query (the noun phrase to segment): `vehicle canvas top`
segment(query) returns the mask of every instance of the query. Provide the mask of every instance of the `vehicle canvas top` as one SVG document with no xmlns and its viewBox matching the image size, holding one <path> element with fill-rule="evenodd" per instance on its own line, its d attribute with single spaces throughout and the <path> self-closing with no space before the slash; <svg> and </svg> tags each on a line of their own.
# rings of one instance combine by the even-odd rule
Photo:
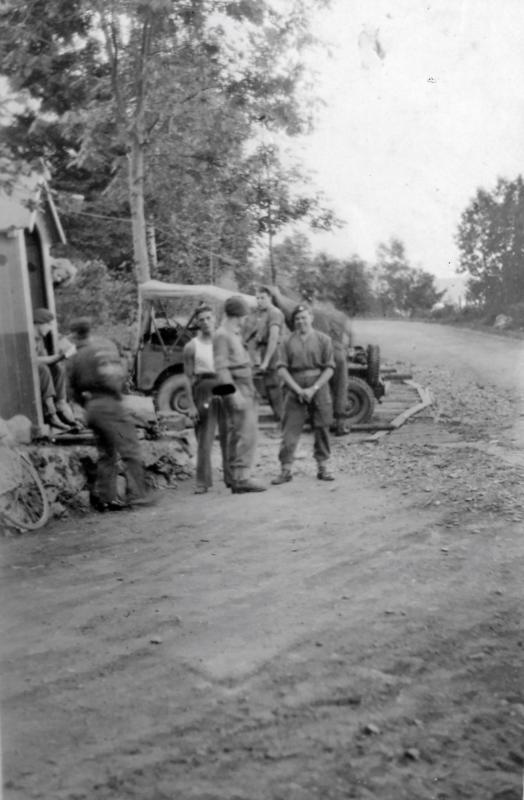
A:
<svg viewBox="0 0 524 800">
<path fill-rule="evenodd" d="M 219 317 L 222 310 L 223 305 L 228 298 L 239 295 L 243 298 L 250 309 L 254 310 L 256 306 L 256 297 L 209 284 L 186 284 L 168 283 L 156 280 L 151 280 L 138 285 L 140 330 L 138 335 L 143 336 L 150 323 L 152 309 L 160 307 L 166 317 L 168 309 L 178 317 L 179 323 L 185 324 L 194 312 L 199 304 L 204 301 L 210 305 Z"/>
<path fill-rule="evenodd" d="M 250 310 L 256 310 L 256 297 L 208 284 L 181 284 L 150 280 L 139 285 L 139 322 L 137 354 L 134 372 L 135 387 L 142 391 L 157 391 L 162 384 L 174 374 L 183 372 L 183 348 L 196 332 L 195 311 L 203 301 L 211 307 L 219 321 L 222 314 L 225 301 L 233 296 L 241 295 Z"/>
<path fill-rule="evenodd" d="M 156 280 L 150 280 L 139 285 L 138 289 L 140 299 L 144 300 L 167 299 L 169 298 L 178 299 L 188 298 L 198 303 L 201 300 L 220 302 L 224 303 L 229 297 L 238 295 L 242 296 L 250 308 L 256 308 L 256 298 L 250 295 L 208 284 L 198 284 L 192 285 L 186 284 L 168 283 Z"/>
</svg>

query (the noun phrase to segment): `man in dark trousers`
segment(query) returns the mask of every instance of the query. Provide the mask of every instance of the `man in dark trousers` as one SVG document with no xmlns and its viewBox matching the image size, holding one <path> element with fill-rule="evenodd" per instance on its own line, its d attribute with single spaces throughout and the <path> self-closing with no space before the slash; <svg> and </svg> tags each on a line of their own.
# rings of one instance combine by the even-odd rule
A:
<svg viewBox="0 0 524 800">
<path fill-rule="evenodd" d="M 72 358 L 69 379 L 75 401 L 85 408 L 86 423 L 94 431 L 98 452 L 97 474 L 92 503 L 99 510 L 117 510 L 128 505 L 148 505 L 155 501 L 155 495 L 147 489 L 136 429 L 122 401 L 122 392 L 126 376 L 118 350 L 114 343 L 101 337 L 91 338 L 89 322 L 84 319 L 71 326 L 78 352 Z M 128 483 L 128 498 L 126 502 L 119 500 L 117 490 L 118 456 L 122 459 Z"/>
<path fill-rule="evenodd" d="M 231 486 L 227 456 L 227 421 L 222 399 L 212 393 L 217 384 L 217 377 L 215 373 L 213 353 L 213 335 L 215 327 L 215 320 L 212 308 L 205 304 L 201 304 L 196 311 L 196 320 L 199 330 L 196 336 L 185 345 L 183 354 L 184 362 L 184 372 L 189 381 L 191 403 L 188 415 L 194 418 L 197 443 L 196 468 L 196 494 L 205 493 L 212 485 L 211 454 L 217 426 L 222 454 L 224 481 L 227 487 Z"/>
<path fill-rule="evenodd" d="M 329 428 L 333 420 L 333 404 L 328 384 L 335 367 L 332 341 L 328 335 L 314 329 L 312 323 L 312 313 L 306 305 L 297 305 L 292 314 L 293 333 L 281 346 L 278 368 L 285 385 L 285 393 L 282 425 L 283 433 L 279 456 L 281 467 L 280 475 L 272 480 L 272 484 L 278 485 L 292 480 L 291 468 L 302 429 L 306 419 L 310 417 L 314 434 L 314 457 L 317 463 L 317 479 L 329 482 L 334 479 L 326 467 L 330 456 Z"/>
<path fill-rule="evenodd" d="M 255 388 L 253 381 L 251 360 L 242 338 L 243 323 L 248 313 L 247 304 L 241 296 L 232 296 L 225 303 L 224 309 L 225 313 L 223 321 L 213 338 L 214 365 L 218 380 L 215 393 L 222 394 L 227 417 L 228 429 L 228 440 L 227 449 L 232 493 L 240 493 L 265 491 L 266 487 L 249 477 L 255 455 L 258 419 Z"/>
</svg>

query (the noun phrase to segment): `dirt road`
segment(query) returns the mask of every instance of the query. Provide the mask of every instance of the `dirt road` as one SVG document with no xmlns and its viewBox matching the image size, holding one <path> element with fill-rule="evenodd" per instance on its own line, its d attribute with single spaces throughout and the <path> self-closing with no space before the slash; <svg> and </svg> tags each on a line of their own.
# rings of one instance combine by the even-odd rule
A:
<svg viewBox="0 0 524 800">
<path fill-rule="evenodd" d="M 2 731 L 5 800 L 49 799 L 232 800 L 316 800 L 333 798 L 518 800 L 522 793 L 524 712 L 522 603 L 523 527 L 521 488 L 524 454 L 515 424 L 519 409 L 517 368 L 500 367 L 504 358 L 517 365 L 523 344 L 431 326 L 369 322 L 357 324 L 357 339 L 380 342 L 385 358 L 412 363 L 416 379 L 431 387 L 436 400 L 432 411 L 374 445 L 353 437 L 334 440 L 335 484 L 315 481 L 309 437 L 304 438 L 293 482 L 260 495 L 232 496 L 221 486 L 197 499 L 189 482 L 164 495 L 158 508 L 69 520 L 40 533 L 2 540 Z M 262 436 L 256 473 L 261 477 L 274 474 L 278 439 Z"/>
</svg>

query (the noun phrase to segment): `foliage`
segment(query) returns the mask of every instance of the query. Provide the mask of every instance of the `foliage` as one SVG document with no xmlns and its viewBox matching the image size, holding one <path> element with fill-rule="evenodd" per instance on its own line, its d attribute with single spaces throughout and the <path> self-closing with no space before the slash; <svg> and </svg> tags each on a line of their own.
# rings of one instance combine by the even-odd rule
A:
<svg viewBox="0 0 524 800">
<path fill-rule="evenodd" d="M 84 195 L 83 217 L 61 203 L 68 234 L 88 257 L 103 257 L 111 267 L 129 262 L 132 253 L 144 276 L 147 272 L 146 223 L 156 226 L 160 276 L 188 281 L 215 278 L 225 269 L 235 268 L 243 279 L 251 248 L 261 235 L 270 197 L 273 231 L 290 219 L 308 218 L 312 225 L 330 225 L 330 213 L 310 190 L 292 191 L 291 184 L 304 181 L 296 170 L 285 170 L 276 148 L 271 157 L 272 180 L 279 179 L 277 191 L 262 180 L 261 156 L 245 146 L 268 133 L 283 132 L 288 136 L 308 131 L 313 103 L 307 102 L 301 52 L 314 41 L 308 28 L 309 11 L 324 0 L 295 0 L 279 8 L 265 0 L 218 3 L 214 0 L 48 0 L 14 0 L 4 13 L 0 67 L 17 90 L 23 88 L 40 101 L 40 107 L 25 108 L 5 134 L 12 153 L 27 158 L 43 155 L 51 164 L 54 186 L 60 191 Z M 101 217 L 132 220 L 130 226 L 114 223 Z M 128 234 L 133 229 L 134 248 Z"/>
<path fill-rule="evenodd" d="M 278 276 L 278 283 L 286 293 L 297 292 L 301 295 L 307 294 L 306 286 L 310 280 L 316 281 L 316 274 L 313 264 L 313 254 L 309 239 L 304 233 L 295 231 L 273 247 L 273 258 Z M 263 265 L 263 282 L 271 283 L 272 279 L 269 261 L 267 256 Z"/>
<path fill-rule="evenodd" d="M 318 193 L 312 194 L 306 191 L 307 177 L 296 162 L 285 167 L 282 163 L 279 151 L 275 145 L 261 144 L 251 158 L 248 167 L 248 209 L 255 219 L 257 233 L 267 234 L 269 243 L 269 264 L 272 284 L 276 284 L 278 275 L 274 253 L 273 237 L 283 228 L 291 223 L 307 220 L 312 230 L 329 230 L 342 224 L 332 211 L 323 205 L 323 197 Z"/>
<path fill-rule="evenodd" d="M 281 285 L 286 293 L 292 292 L 306 299 L 331 302 L 336 308 L 352 316 L 369 312 L 373 305 L 373 297 L 370 284 L 371 277 L 368 265 L 356 255 L 347 260 L 340 260 L 323 253 L 312 254 L 308 238 L 304 234 L 296 233 L 292 237 L 288 237 L 280 244 L 276 246 L 274 254 Z"/>
<path fill-rule="evenodd" d="M 89 316 L 95 326 L 106 326 L 111 323 L 124 323 L 129 324 L 134 321 L 136 310 L 136 286 L 131 274 L 110 274 L 105 264 L 98 259 L 80 264 L 74 283 L 67 286 L 59 286 L 55 292 L 57 316 L 61 330 L 67 331 L 71 321 L 77 317 Z"/>
<path fill-rule="evenodd" d="M 398 239 L 393 237 L 387 244 L 383 243 L 379 245 L 377 252 L 377 260 L 374 272 L 374 288 L 383 315 L 398 312 L 412 314 L 419 310 L 431 309 L 444 295 L 446 290 L 438 292 L 434 284 L 435 276 L 420 269 L 413 268 L 408 261 L 404 244 Z"/>
<path fill-rule="evenodd" d="M 524 183 L 520 174 L 514 181 L 499 178 L 492 192 L 479 188 L 475 196 L 462 214 L 457 236 L 457 242 L 460 252 L 460 264 L 459 271 L 469 273 L 467 292 L 468 299 L 494 311 L 503 310 L 511 303 L 524 300 Z"/>
<path fill-rule="evenodd" d="M 356 255 L 349 260 L 344 260 L 341 265 L 340 277 L 336 289 L 335 302 L 336 306 L 351 316 L 362 315 L 372 311 L 374 304 L 374 299 L 371 287 L 371 275 L 368 265 Z"/>
<path fill-rule="evenodd" d="M 519 302 L 510 304 L 506 310 L 507 315 L 512 319 L 511 327 L 522 329 L 524 328 L 524 301 L 519 301 Z"/>
</svg>

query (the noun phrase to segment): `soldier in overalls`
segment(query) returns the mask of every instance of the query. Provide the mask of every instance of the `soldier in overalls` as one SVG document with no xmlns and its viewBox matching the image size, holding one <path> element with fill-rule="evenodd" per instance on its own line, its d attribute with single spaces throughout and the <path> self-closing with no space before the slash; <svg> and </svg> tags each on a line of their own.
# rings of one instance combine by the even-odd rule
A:
<svg viewBox="0 0 524 800">
<path fill-rule="evenodd" d="M 317 479 L 325 481 L 333 481 L 333 475 L 327 470 L 327 463 L 330 457 L 330 447 L 329 428 L 333 421 L 333 405 L 328 383 L 333 373 L 335 365 L 331 338 L 326 334 L 314 329 L 312 323 L 312 313 L 306 305 L 298 305 L 292 313 L 293 332 L 281 347 L 278 368 L 285 385 L 284 407 L 282 425 L 283 433 L 279 456 L 282 472 L 270 482 L 276 485 L 292 480 L 291 468 L 302 429 L 307 417 L 311 419 L 314 436 L 314 457 L 317 463 Z"/>
<path fill-rule="evenodd" d="M 194 418 L 197 443 L 196 466 L 196 494 L 205 493 L 212 485 L 211 454 L 217 426 L 222 455 L 224 482 L 229 487 L 231 483 L 227 458 L 227 421 L 222 399 L 212 393 L 217 384 L 217 377 L 215 373 L 213 353 L 213 336 L 215 325 L 213 310 L 207 304 L 201 304 L 196 313 L 196 319 L 199 329 L 197 335 L 183 348 L 184 372 L 189 381 L 191 403 L 188 415 Z"/>
</svg>

